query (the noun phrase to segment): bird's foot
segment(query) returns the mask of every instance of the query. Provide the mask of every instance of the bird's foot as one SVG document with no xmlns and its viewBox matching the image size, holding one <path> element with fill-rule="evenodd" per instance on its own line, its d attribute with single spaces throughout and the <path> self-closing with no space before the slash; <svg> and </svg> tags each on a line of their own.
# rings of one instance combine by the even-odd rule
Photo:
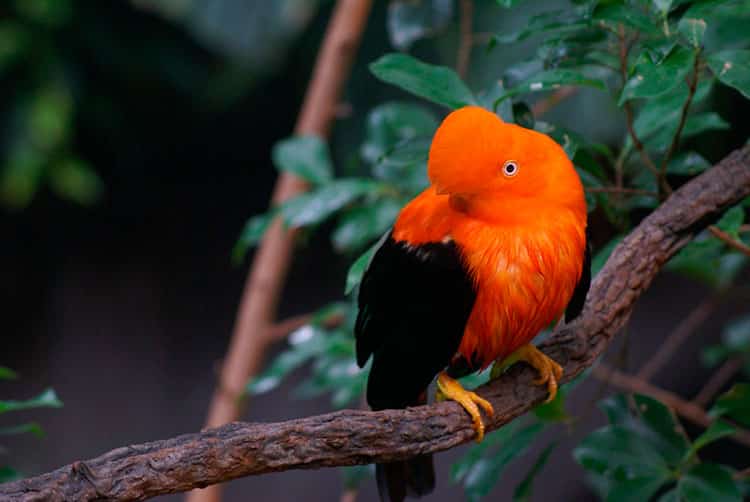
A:
<svg viewBox="0 0 750 502">
<path fill-rule="evenodd" d="M 482 398 L 474 392 L 464 389 L 458 381 L 448 376 L 445 372 L 441 372 L 437 379 L 437 385 L 436 400 L 440 401 L 447 400 L 451 400 L 455 401 L 463 407 L 472 418 L 477 442 L 481 442 L 484 438 L 485 426 L 480 413 L 479 408 L 481 407 L 489 417 L 493 416 L 494 410 L 491 404 L 486 400 Z"/>
<path fill-rule="evenodd" d="M 526 344 L 501 361 L 497 361 L 493 366 L 491 373 L 491 378 L 493 379 L 499 376 L 508 368 L 517 362 L 523 361 L 536 369 L 539 373 L 539 377 L 534 380 L 534 383 L 538 385 L 546 385 L 548 390 L 549 395 L 545 402 L 550 402 L 555 398 L 558 388 L 558 382 L 561 378 L 563 373 L 563 369 L 559 364 L 539 350 L 537 347 L 531 344 Z"/>
</svg>

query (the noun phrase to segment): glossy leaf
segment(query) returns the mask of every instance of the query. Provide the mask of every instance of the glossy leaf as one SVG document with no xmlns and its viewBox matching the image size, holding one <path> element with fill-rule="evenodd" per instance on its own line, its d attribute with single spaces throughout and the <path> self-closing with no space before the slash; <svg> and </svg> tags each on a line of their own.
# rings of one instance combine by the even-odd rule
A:
<svg viewBox="0 0 750 502">
<path fill-rule="evenodd" d="M 684 16 L 678 24 L 678 30 L 694 48 L 698 48 L 702 46 L 707 24 L 705 20 L 700 18 L 695 18 Z"/>
<path fill-rule="evenodd" d="M 327 146 L 319 136 L 296 136 L 278 142 L 273 146 L 272 156 L 274 164 L 278 170 L 291 173 L 313 184 L 323 184 L 330 181 L 333 176 L 333 169 Z"/>
<path fill-rule="evenodd" d="M 387 54 L 370 64 L 370 70 L 378 78 L 383 81 L 397 86 L 416 95 L 450 108 L 457 108 L 468 105 L 477 105 L 476 99 L 457 74 L 451 68 L 424 63 L 410 56 L 403 54 Z"/>
<path fill-rule="evenodd" d="M 682 500 L 686 502 L 741 502 L 742 497 L 738 488 L 732 478 L 732 473 L 725 467 L 714 464 L 702 463 L 694 466 L 685 474 L 681 477 L 678 483 L 678 492 Z"/>
<path fill-rule="evenodd" d="M 736 383 L 730 390 L 719 397 L 710 412 L 712 417 L 726 416 L 745 426 L 750 426 L 750 384 L 746 383 Z"/>
<path fill-rule="evenodd" d="M 388 35 L 393 46 L 400 50 L 408 50 L 415 41 L 434 35 L 449 25 L 453 15 L 453 0 L 395 0 L 388 3 L 387 23 Z"/>
<path fill-rule="evenodd" d="M 670 91 L 683 81 L 692 68 L 695 56 L 693 51 L 677 45 L 669 54 L 660 61 L 652 61 L 650 56 L 645 52 L 641 54 L 630 77 L 624 87 L 619 100 L 620 105 L 630 99 L 655 97 Z"/>
<path fill-rule="evenodd" d="M 275 210 L 267 213 L 251 217 L 246 223 L 232 251 L 232 259 L 235 264 L 241 261 L 248 249 L 258 244 L 267 230 L 276 214 Z"/>
<path fill-rule="evenodd" d="M 590 25 L 589 21 L 574 10 L 556 10 L 531 16 L 523 28 L 514 32 L 494 35 L 491 40 L 490 49 L 496 44 L 507 44 L 521 41 L 533 35 L 537 35 L 548 32 L 564 32 L 577 31 Z"/>
<path fill-rule="evenodd" d="M 507 92 L 502 80 L 496 80 L 490 86 L 490 87 L 478 95 L 479 104 L 486 109 L 495 113 L 505 122 L 513 122 L 512 105 L 511 100 L 505 100 L 501 101 L 497 108 L 494 108 L 495 102 Z"/>
<path fill-rule="evenodd" d="M 633 398 L 637 407 L 641 421 L 648 427 L 653 442 L 659 446 L 661 455 L 671 463 L 677 464 L 688 450 L 690 445 L 685 432 L 673 411 L 658 401 L 650 397 L 636 394 Z"/>
<path fill-rule="evenodd" d="M 407 141 L 417 138 L 430 138 L 437 127 L 437 121 L 431 112 L 423 106 L 409 103 L 395 102 L 388 102 L 374 108 L 368 115 L 365 136 L 365 140 L 360 149 L 361 156 L 368 162 L 376 163 L 395 148 Z"/>
<path fill-rule="evenodd" d="M 337 251 L 348 251 L 360 249 L 373 240 L 384 234 L 393 223 L 402 206 L 401 202 L 390 198 L 382 198 L 369 205 L 354 208 L 342 215 L 338 225 L 332 235 L 333 245 Z"/>
<path fill-rule="evenodd" d="M 680 153 L 670 160 L 667 170 L 668 174 L 686 176 L 694 176 L 701 173 L 712 166 L 706 159 L 696 152 L 689 151 Z"/>
<path fill-rule="evenodd" d="M 504 100 L 517 95 L 558 89 L 563 86 L 581 86 L 590 87 L 601 90 L 607 89 L 604 83 L 601 79 L 589 77 L 577 70 L 561 69 L 555 69 L 542 72 L 515 86 L 509 90 L 495 102 L 495 108 Z"/>
<path fill-rule="evenodd" d="M 729 436 L 736 432 L 736 428 L 721 420 L 715 420 L 702 434 L 695 439 L 686 457 L 690 458 L 696 454 L 701 449 L 713 442 L 717 441 L 722 438 Z"/>
<path fill-rule="evenodd" d="M 739 230 L 744 221 L 744 211 L 741 206 L 737 205 L 726 211 L 716 224 L 720 229 L 736 238 L 738 237 Z"/>
<path fill-rule="evenodd" d="M 357 287 L 361 281 L 363 275 L 370 263 L 375 253 L 382 243 L 382 239 L 372 246 L 356 260 L 349 268 L 346 279 L 345 294 L 347 295 L 353 291 L 355 287 Z"/>
<path fill-rule="evenodd" d="M 291 227 L 301 227 L 322 222 L 335 212 L 344 207 L 363 195 L 376 192 L 380 188 L 379 184 L 367 179 L 337 179 L 313 191 L 298 196 L 284 203 L 279 209 L 280 214 L 287 225 Z"/>
<path fill-rule="evenodd" d="M 750 50 L 726 50 L 708 56 L 707 59 L 708 64 L 715 76 L 724 84 L 736 89 L 743 94 L 746 98 L 750 99 Z"/>
<path fill-rule="evenodd" d="M 23 401 L 10 400 L 4 401 L 0 401 L 0 414 L 15 411 L 46 407 L 53 408 L 58 408 L 63 406 L 63 404 L 58 398 L 54 390 L 52 389 L 47 389 L 39 395 L 31 399 Z"/>
<path fill-rule="evenodd" d="M 613 1 L 611 2 L 599 2 L 593 11 L 592 18 L 596 21 L 606 24 L 615 29 L 620 22 L 628 27 L 647 34 L 658 34 L 660 33 L 656 22 L 643 12 L 633 6 L 629 5 L 622 1 Z"/>
</svg>

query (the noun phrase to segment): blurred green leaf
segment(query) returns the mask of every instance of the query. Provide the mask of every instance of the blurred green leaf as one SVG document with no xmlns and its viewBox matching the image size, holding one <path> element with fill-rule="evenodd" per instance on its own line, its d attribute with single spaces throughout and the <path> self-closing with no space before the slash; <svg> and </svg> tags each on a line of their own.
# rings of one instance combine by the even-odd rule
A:
<svg viewBox="0 0 750 502">
<path fill-rule="evenodd" d="M 337 179 L 314 190 L 300 195 L 287 201 L 279 207 L 279 211 L 285 223 L 291 227 L 301 227 L 322 222 L 335 212 L 344 207 L 363 195 L 376 192 L 381 188 L 380 184 L 367 179 L 353 179 Z"/>
<path fill-rule="evenodd" d="M 544 71 L 535 75 L 524 82 L 515 86 L 495 101 L 495 109 L 504 100 L 513 96 L 523 94 L 553 90 L 565 86 L 586 86 L 602 90 L 606 89 L 604 82 L 600 79 L 588 77 L 580 71 L 567 69 L 555 69 Z"/>
<path fill-rule="evenodd" d="M 454 481 L 461 480 L 464 486 L 466 496 L 469 501 L 478 501 L 488 493 L 499 480 L 506 465 L 514 459 L 524 454 L 545 426 L 541 424 L 532 424 L 519 429 L 514 427 L 510 434 L 505 433 L 486 447 L 490 447 L 499 443 L 499 448 L 490 455 L 484 455 L 486 448 L 482 448 L 481 444 L 474 447 L 454 465 L 452 473 Z M 489 437 L 495 436 L 506 429 L 512 428 L 507 426 Z"/>
<path fill-rule="evenodd" d="M 344 487 L 348 490 L 354 490 L 358 488 L 363 481 L 369 477 L 374 476 L 374 464 L 369 464 L 367 465 L 347 466 L 340 469 L 343 474 L 343 481 Z"/>
<path fill-rule="evenodd" d="M 0 435 L 15 435 L 27 433 L 30 433 L 40 438 L 44 436 L 44 432 L 39 424 L 35 423 L 28 423 L 24 424 L 10 427 L 0 428 Z"/>
<path fill-rule="evenodd" d="M 744 221 L 744 210 L 739 204 L 726 211 L 721 218 L 717 221 L 716 226 L 725 232 L 738 239 L 739 230 Z"/>
<path fill-rule="evenodd" d="M 722 338 L 727 347 L 735 351 L 750 351 L 750 314 L 734 319 L 727 324 L 722 334 Z"/>
<path fill-rule="evenodd" d="M 58 398 L 54 390 L 52 389 L 47 389 L 39 395 L 31 399 L 23 401 L 10 400 L 4 401 L 0 401 L 0 414 L 15 411 L 45 407 L 58 408 L 63 406 L 63 404 Z"/>
<path fill-rule="evenodd" d="M 240 236 L 233 249 L 232 254 L 232 259 L 235 264 L 241 261 L 248 249 L 258 244 L 276 215 L 276 211 L 272 210 L 267 213 L 262 214 L 251 217 L 246 223 L 241 232 Z"/>
<path fill-rule="evenodd" d="M 698 48 L 702 46 L 707 25 L 704 19 L 688 17 L 684 17 L 678 22 L 678 30 L 688 41 L 694 48 Z"/>
<path fill-rule="evenodd" d="M 347 274 L 345 290 L 345 294 L 347 295 L 352 292 L 353 289 L 358 286 L 361 281 L 363 275 L 369 265 L 374 254 L 382 243 L 382 239 L 372 246 L 357 259 L 350 267 Z"/>
<path fill-rule="evenodd" d="M 86 162 L 76 158 L 67 158 L 62 161 L 51 166 L 47 174 L 50 188 L 62 198 L 67 199 L 82 205 L 91 205 L 99 201 L 104 188 L 104 184 L 98 175 Z"/>
<path fill-rule="evenodd" d="M 368 163 L 376 163 L 398 146 L 409 140 L 422 137 L 428 138 L 432 136 L 436 129 L 438 124 L 433 114 L 423 106 L 409 103 L 395 102 L 387 102 L 372 109 L 368 115 L 365 135 L 365 139 L 360 148 L 361 155 Z"/>
<path fill-rule="evenodd" d="M 495 80 L 492 85 L 478 96 L 480 105 L 486 109 L 495 113 L 505 122 L 512 122 L 513 118 L 512 111 L 512 104 L 511 100 L 503 100 L 496 109 L 494 106 L 495 102 L 507 92 L 502 80 Z"/>
<path fill-rule="evenodd" d="M 695 439 L 686 457 L 691 458 L 701 449 L 711 443 L 735 433 L 736 429 L 729 424 L 720 420 L 715 420 L 702 434 Z"/>
<path fill-rule="evenodd" d="M 636 98 L 646 98 L 659 96 L 673 89 L 684 80 L 692 68 L 695 56 L 693 51 L 676 45 L 673 50 L 660 61 L 652 61 L 650 56 L 645 52 L 641 54 L 636 63 L 632 74 L 626 82 L 619 99 L 619 104 L 622 105 L 625 101 Z"/>
<path fill-rule="evenodd" d="M 496 0 L 497 3 L 501 6 L 505 8 L 510 8 L 523 2 L 525 0 Z"/>
<path fill-rule="evenodd" d="M 687 502 L 741 502 L 742 498 L 738 488 L 732 478 L 732 473 L 726 468 L 717 464 L 702 463 L 694 466 L 679 479 L 678 490 L 681 499 Z"/>
<path fill-rule="evenodd" d="M 387 29 L 390 40 L 394 47 L 400 50 L 408 50 L 414 42 L 423 38 L 432 36 L 448 26 L 453 16 L 453 0 L 395 0 L 388 3 Z"/>
<path fill-rule="evenodd" d="M 611 239 L 608 243 L 594 254 L 592 261 L 592 277 L 595 277 L 604 265 L 616 247 L 623 239 L 625 235 L 617 235 Z"/>
<path fill-rule="evenodd" d="M 653 0 L 652 4 L 655 9 L 662 17 L 666 17 L 669 12 L 672 5 L 672 0 Z"/>
<path fill-rule="evenodd" d="M 524 40 L 530 36 L 537 35 L 548 32 L 567 32 L 576 31 L 589 26 L 590 22 L 575 9 L 568 10 L 557 10 L 541 13 L 530 17 L 524 28 L 514 32 L 495 35 L 491 38 L 490 49 L 496 44 L 508 44 Z"/>
<path fill-rule="evenodd" d="M 717 399 L 715 404 L 710 411 L 710 415 L 714 417 L 720 417 L 725 416 L 745 426 L 750 426 L 750 384 L 746 383 L 737 383 L 727 392 L 723 394 Z"/>
<path fill-rule="evenodd" d="M 531 500 L 533 485 L 535 479 L 543 469 L 547 462 L 551 453 L 557 445 L 555 442 L 547 446 L 539 455 L 531 468 L 523 480 L 517 486 L 513 496 L 513 502 L 527 502 Z"/>
<path fill-rule="evenodd" d="M 0 380 L 13 380 L 17 378 L 17 373 L 10 369 L 6 367 L 2 366 L 0 366 Z"/>
<path fill-rule="evenodd" d="M 707 131 L 716 130 L 727 130 L 731 125 L 715 112 L 703 112 L 690 115 L 686 120 L 681 136 L 682 140 L 692 137 Z M 646 143 L 650 148 L 661 151 L 666 150 L 671 143 L 677 125 L 672 123 L 649 138 Z"/>
<path fill-rule="evenodd" d="M 45 157 L 37 150 L 26 144 L 17 145 L 10 151 L 7 163 L 0 173 L 0 200 L 6 205 L 18 209 L 26 207 L 31 201 L 38 190 L 44 170 Z"/>
<path fill-rule="evenodd" d="M 669 162 L 667 170 L 668 174 L 687 176 L 694 176 L 701 173 L 712 166 L 706 159 L 696 152 L 688 151 L 686 152 L 681 152 L 677 155 Z"/>
<path fill-rule="evenodd" d="M 592 13 L 592 19 L 608 25 L 612 28 L 616 28 L 618 23 L 622 23 L 625 26 L 650 35 L 656 35 L 660 34 L 657 23 L 646 14 L 634 6 L 627 4 L 623 1 L 616 1 L 602 2 L 597 4 Z"/>
<path fill-rule="evenodd" d="M 522 101 L 518 101 L 520 102 L 513 103 L 513 121 L 517 124 L 523 127 L 530 129 L 534 129 L 535 121 L 533 113 L 531 109 L 528 104 Z"/>
<path fill-rule="evenodd" d="M 313 184 L 319 185 L 331 181 L 333 177 L 333 167 L 329 155 L 328 148 L 323 139 L 317 136 L 297 136 L 277 142 L 273 147 L 272 156 L 274 164 L 278 170 L 291 173 Z"/>
<path fill-rule="evenodd" d="M 716 77 L 724 84 L 734 88 L 743 94 L 746 98 L 750 99 L 750 50 L 727 50 L 712 54 L 707 57 L 707 61 L 710 68 Z"/>
<path fill-rule="evenodd" d="M 73 101 L 69 91 L 63 85 L 53 84 L 43 88 L 32 96 L 27 113 L 28 127 L 31 140 L 36 147 L 45 150 L 50 151 L 61 146 L 67 139 L 71 132 L 71 126 L 73 107 Z"/>
<path fill-rule="evenodd" d="M 0 465 L 0 484 L 16 480 L 21 478 L 21 474 L 14 470 L 9 467 Z"/>
<path fill-rule="evenodd" d="M 7 21 L 0 21 L 0 76 L 8 68 L 19 60 L 30 43 L 30 36 L 27 30 L 19 22 Z"/>
<path fill-rule="evenodd" d="M 427 162 L 430 144 L 430 140 L 426 138 L 415 138 L 410 140 L 406 140 L 398 145 L 381 157 L 373 167 L 372 172 L 376 178 L 386 181 L 393 186 L 385 191 L 392 197 L 405 197 L 404 203 L 410 198 L 425 189 L 428 184 L 427 171 Z"/>
<path fill-rule="evenodd" d="M 464 106 L 477 104 L 476 99 L 457 74 L 451 68 L 424 63 L 410 56 L 403 54 L 387 54 L 370 64 L 370 70 L 378 78 L 383 81 L 397 86 L 416 95 L 450 108 L 458 108 Z"/>
<path fill-rule="evenodd" d="M 390 228 L 403 205 L 399 201 L 389 198 L 382 198 L 366 206 L 355 207 L 343 214 L 332 236 L 334 248 L 339 251 L 348 251 L 360 249 L 374 239 L 379 237 Z"/>
</svg>

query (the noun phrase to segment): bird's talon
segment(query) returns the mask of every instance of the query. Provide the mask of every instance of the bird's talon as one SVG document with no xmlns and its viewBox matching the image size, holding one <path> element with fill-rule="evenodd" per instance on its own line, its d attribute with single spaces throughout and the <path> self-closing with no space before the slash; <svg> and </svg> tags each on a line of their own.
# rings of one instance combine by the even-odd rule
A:
<svg viewBox="0 0 750 502">
<path fill-rule="evenodd" d="M 494 410 L 491 404 L 474 392 L 464 389 L 458 381 L 450 377 L 444 372 L 438 376 L 437 383 L 438 388 L 436 395 L 436 400 L 440 401 L 447 400 L 451 400 L 455 401 L 465 409 L 472 419 L 477 442 L 481 442 L 484 438 L 485 428 L 479 408 L 481 408 L 490 417 L 494 415 Z"/>
<path fill-rule="evenodd" d="M 523 361 L 536 369 L 540 375 L 532 381 L 535 385 L 547 385 L 548 396 L 544 403 L 551 402 L 556 396 L 558 388 L 558 382 L 561 378 L 564 370 L 559 364 L 531 344 L 528 344 L 521 347 L 509 356 L 503 360 L 495 363 L 495 367 L 505 368 L 519 361 Z"/>
</svg>

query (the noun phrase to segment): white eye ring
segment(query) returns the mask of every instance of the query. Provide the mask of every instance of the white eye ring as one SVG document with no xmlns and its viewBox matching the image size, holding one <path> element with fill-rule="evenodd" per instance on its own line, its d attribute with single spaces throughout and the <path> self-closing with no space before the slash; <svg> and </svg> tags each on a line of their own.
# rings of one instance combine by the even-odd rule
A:
<svg viewBox="0 0 750 502">
<path fill-rule="evenodd" d="M 519 167 L 516 161 L 509 160 L 504 163 L 502 170 L 503 174 L 507 177 L 513 177 L 518 173 Z"/>
</svg>

